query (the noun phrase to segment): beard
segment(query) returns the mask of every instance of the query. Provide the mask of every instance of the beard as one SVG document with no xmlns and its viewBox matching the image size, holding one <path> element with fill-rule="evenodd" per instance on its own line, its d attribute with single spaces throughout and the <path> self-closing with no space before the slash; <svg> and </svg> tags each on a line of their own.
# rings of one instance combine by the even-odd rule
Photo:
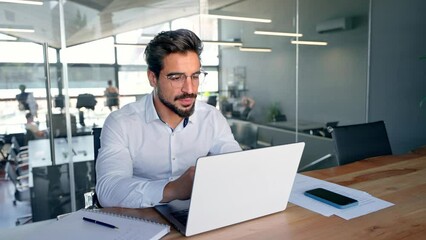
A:
<svg viewBox="0 0 426 240">
<path fill-rule="evenodd" d="M 172 103 L 166 100 L 162 93 L 162 92 L 159 88 L 158 90 L 158 96 L 160 101 L 168 108 L 180 117 L 182 118 L 186 118 L 192 115 L 194 111 L 195 107 L 195 101 L 189 109 L 181 109 Z M 184 94 L 176 96 L 174 99 L 174 101 L 181 99 L 188 98 L 192 98 L 196 99 L 197 95 L 195 94 L 184 93 Z"/>
</svg>

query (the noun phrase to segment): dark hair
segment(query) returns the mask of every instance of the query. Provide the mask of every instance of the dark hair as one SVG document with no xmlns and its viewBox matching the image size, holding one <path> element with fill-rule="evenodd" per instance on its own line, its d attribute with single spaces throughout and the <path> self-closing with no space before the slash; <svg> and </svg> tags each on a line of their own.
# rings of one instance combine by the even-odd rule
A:
<svg viewBox="0 0 426 240">
<path fill-rule="evenodd" d="M 32 118 L 34 116 L 30 113 L 28 113 L 25 115 L 26 119 Z"/>
<path fill-rule="evenodd" d="M 202 43 L 196 34 L 189 30 L 185 29 L 179 29 L 172 31 L 164 31 L 158 34 L 148 45 L 145 50 L 145 59 L 149 70 L 153 72 L 156 76 L 158 78 L 161 70 L 163 69 L 163 61 L 166 56 L 172 53 L 183 53 L 191 51 L 197 53 L 199 59 L 203 49 Z"/>
</svg>

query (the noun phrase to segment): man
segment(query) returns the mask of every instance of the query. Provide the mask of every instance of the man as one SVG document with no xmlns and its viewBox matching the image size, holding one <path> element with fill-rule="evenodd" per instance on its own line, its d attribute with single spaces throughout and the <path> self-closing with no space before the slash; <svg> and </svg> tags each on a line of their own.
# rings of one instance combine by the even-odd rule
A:
<svg viewBox="0 0 426 240">
<path fill-rule="evenodd" d="M 241 113 L 241 118 L 247 120 L 250 118 L 250 114 L 253 109 L 254 105 L 255 105 L 255 101 L 251 98 L 246 96 L 244 96 L 241 101 L 243 106 L 243 109 Z"/>
<path fill-rule="evenodd" d="M 200 57 L 202 50 L 202 42 L 192 31 L 182 29 L 174 31 L 162 32 L 149 43 L 145 50 L 145 57 L 148 67 L 147 73 L 150 84 L 154 89 L 152 93 L 147 95 L 137 102 L 128 104 L 119 110 L 112 112 L 104 123 L 101 136 L 101 146 L 96 164 L 97 182 L 96 189 L 100 204 L 105 207 L 114 206 L 133 208 L 148 207 L 178 199 L 188 199 L 191 195 L 196 159 L 202 156 L 242 150 L 234 138 L 226 120 L 217 109 L 205 103 L 196 101 L 199 83 L 206 74 L 201 68 Z"/>
<path fill-rule="evenodd" d="M 26 130 L 30 132 L 33 136 L 30 140 L 42 138 L 45 138 L 47 134 L 47 132 L 39 130 L 39 128 L 38 124 L 34 122 L 34 117 L 31 113 L 27 113 L 26 116 L 25 115 L 27 121 L 25 125 Z M 28 132 L 27 133 L 28 135 Z"/>
<path fill-rule="evenodd" d="M 107 99 L 106 104 L 109 108 L 111 112 L 112 111 L 112 107 L 115 106 L 118 108 L 119 108 L 119 91 L 117 87 L 113 86 L 112 81 L 113 80 L 109 80 L 107 81 L 108 87 L 105 89 L 104 94 Z"/>
</svg>

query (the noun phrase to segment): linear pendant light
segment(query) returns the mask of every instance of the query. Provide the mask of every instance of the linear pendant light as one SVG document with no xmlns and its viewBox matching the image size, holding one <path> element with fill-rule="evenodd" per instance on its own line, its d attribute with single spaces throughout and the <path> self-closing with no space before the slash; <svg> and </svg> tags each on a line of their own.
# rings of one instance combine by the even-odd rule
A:
<svg viewBox="0 0 426 240">
<path fill-rule="evenodd" d="M 223 19 L 228 20 L 242 21 L 255 22 L 267 23 L 271 23 L 273 21 L 270 19 L 257 18 L 247 17 L 229 16 L 224 15 L 206 14 L 201 14 L 201 16 L 213 18 Z"/>
<path fill-rule="evenodd" d="M 290 42 L 293 44 L 306 45 L 310 45 L 325 46 L 329 44 L 327 42 L 313 41 L 298 41 L 294 40 Z"/>
<path fill-rule="evenodd" d="M 30 33 L 34 33 L 35 31 L 34 29 L 22 28 L 16 28 L 4 27 L 0 27 L 0 32 L 19 32 Z"/>
<path fill-rule="evenodd" d="M 247 47 L 240 47 L 239 49 L 240 51 L 253 52 L 272 52 L 271 48 L 263 48 Z"/>
<path fill-rule="evenodd" d="M 0 2 L 11 3 L 23 4 L 34 5 L 43 5 L 43 2 L 37 1 L 21 0 L 0 0 Z"/>
<path fill-rule="evenodd" d="M 262 35 L 279 36 L 294 37 L 302 37 L 303 35 L 304 34 L 296 33 L 283 32 L 267 31 L 261 31 L 257 30 L 253 33 L 255 34 Z"/>
</svg>

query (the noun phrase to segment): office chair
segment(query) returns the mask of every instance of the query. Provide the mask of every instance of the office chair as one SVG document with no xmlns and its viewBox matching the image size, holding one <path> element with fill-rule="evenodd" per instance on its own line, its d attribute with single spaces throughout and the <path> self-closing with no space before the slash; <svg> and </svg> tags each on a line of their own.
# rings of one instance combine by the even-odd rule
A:
<svg viewBox="0 0 426 240">
<path fill-rule="evenodd" d="M 207 102 L 208 104 L 213 106 L 216 107 L 217 103 L 217 96 L 209 96 Z"/>
<path fill-rule="evenodd" d="M 332 138 L 331 133 L 329 130 L 331 128 L 333 128 L 337 126 L 339 122 L 340 121 L 333 121 L 331 122 L 327 122 L 323 128 L 319 129 L 313 129 L 308 132 L 312 135 L 314 135 L 328 138 Z"/>
<path fill-rule="evenodd" d="M 260 148 L 273 146 L 273 137 L 263 128 L 258 128 L 257 132 L 256 141 L 256 148 Z"/>
<path fill-rule="evenodd" d="M 77 98 L 76 108 L 79 110 L 79 122 L 81 126 L 85 126 L 85 124 L 84 119 L 85 121 L 84 112 L 80 108 L 91 109 L 93 112 L 97 103 L 95 96 L 92 94 L 84 93 L 86 94 L 79 94 Z"/>
<path fill-rule="evenodd" d="M 240 147 L 244 150 L 252 149 L 256 147 L 256 142 L 258 127 L 253 124 L 249 122 L 245 122 L 241 121 L 242 122 L 236 122 L 232 123 L 231 128 L 231 130 L 234 136 L 235 140 L 239 143 Z"/>
<path fill-rule="evenodd" d="M 117 93 L 109 93 L 109 92 L 105 94 L 107 99 L 105 103 L 106 106 L 110 107 L 114 107 L 114 106 L 118 107 L 119 105 L 119 94 Z"/>
<path fill-rule="evenodd" d="M 27 129 L 26 131 L 25 138 L 25 145 L 28 145 L 28 142 L 32 140 L 35 140 L 36 138 L 35 134 L 30 130 Z"/>
<path fill-rule="evenodd" d="M 3 151 L 5 149 L 3 149 L 6 144 L 6 142 L 3 135 L 0 135 L 0 151 L 1 159 L 0 159 L 1 161 L 5 161 L 7 158 L 7 157 Z"/>
<path fill-rule="evenodd" d="M 22 174 L 21 167 L 27 167 L 27 163 L 22 164 L 18 164 L 14 161 L 7 161 L 6 168 L 7 175 L 9 180 L 13 183 L 14 187 L 14 194 L 13 205 L 16 206 L 18 202 L 30 202 L 30 189 L 28 183 L 28 177 L 29 177 L 28 173 Z M 24 224 L 28 223 L 32 221 L 32 215 L 28 215 L 17 218 L 16 225 Z"/>
<path fill-rule="evenodd" d="M 17 170 L 19 175 L 29 174 L 28 173 L 28 164 L 29 160 L 28 145 L 24 146 L 21 146 L 15 136 L 13 136 L 11 140 L 11 145 L 8 152 L 7 157 L 7 161 L 12 162 L 15 164 L 20 166 Z"/>
<path fill-rule="evenodd" d="M 333 139 L 338 165 L 343 165 L 367 158 L 372 157 L 392 154 L 392 152 L 387 133 L 384 121 L 377 121 L 368 123 L 342 126 L 338 126 L 333 128 L 329 128 Z"/>
</svg>

